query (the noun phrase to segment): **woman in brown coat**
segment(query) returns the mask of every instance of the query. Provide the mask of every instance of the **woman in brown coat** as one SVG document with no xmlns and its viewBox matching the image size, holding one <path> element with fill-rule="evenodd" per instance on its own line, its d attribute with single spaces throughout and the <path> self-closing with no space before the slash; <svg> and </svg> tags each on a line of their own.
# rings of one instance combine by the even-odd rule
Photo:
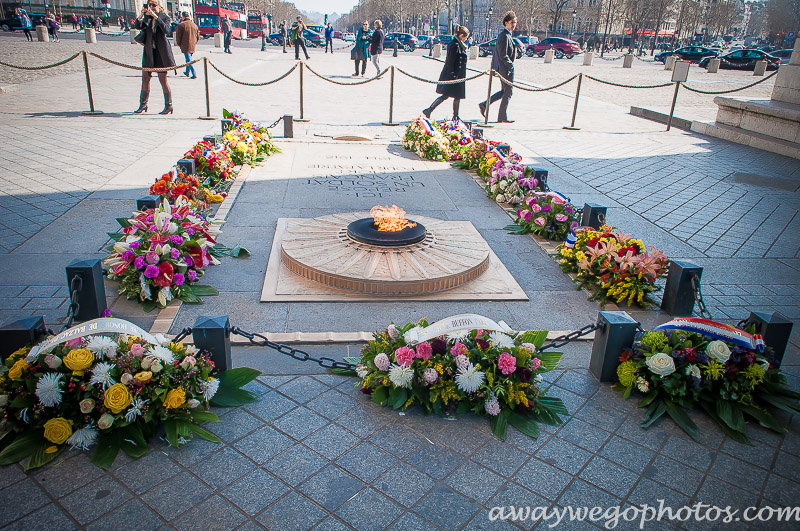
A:
<svg viewBox="0 0 800 531">
<path fill-rule="evenodd" d="M 192 55 L 196 50 L 196 45 L 199 40 L 199 30 L 195 23 L 189 17 L 189 13 L 185 10 L 182 14 L 182 20 L 175 30 L 175 43 L 181 50 L 184 55 L 186 64 L 192 60 Z M 191 72 L 191 79 L 196 79 L 196 73 L 193 65 L 187 65 L 184 75 L 188 77 Z"/>
<path fill-rule="evenodd" d="M 166 36 L 170 25 L 170 19 L 161 5 L 162 0 L 148 0 L 148 4 L 143 9 L 135 24 L 136 28 L 145 31 L 145 38 L 143 53 L 142 66 L 146 68 L 153 68 L 174 67 L 176 63 Z M 142 71 L 142 83 L 140 95 L 140 107 L 133 113 L 144 113 L 148 107 L 150 80 L 153 72 Z M 157 72 L 164 96 L 165 108 L 158 114 L 171 114 L 173 111 L 171 91 L 167 82 L 167 71 Z"/>
</svg>

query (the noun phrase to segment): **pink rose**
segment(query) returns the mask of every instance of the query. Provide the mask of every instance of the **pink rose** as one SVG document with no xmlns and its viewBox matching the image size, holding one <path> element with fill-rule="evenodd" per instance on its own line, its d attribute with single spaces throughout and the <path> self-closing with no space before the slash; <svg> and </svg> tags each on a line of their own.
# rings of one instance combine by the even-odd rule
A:
<svg viewBox="0 0 800 531">
<path fill-rule="evenodd" d="M 430 343 L 426 342 L 422 342 L 416 346 L 416 356 L 426 362 L 431 356 L 433 351 Z"/>
<path fill-rule="evenodd" d="M 395 352 L 395 360 L 399 365 L 406 366 L 410 366 L 412 363 L 415 355 L 415 351 L 408 347 L 400 347 Z"/>
<path fill-rule="evenodd" d="M 544 226 L 546 222 L 545 218 L 540 216 L 539 218 L 534 219 L 534 223 L 535 223 L 538 225 L 543 227 Z"/>
<path fill-rule="evenodd" d="M 560 214 L 556 214 L 555 217 L 556 221 L 560 222 L 564 222 L 567 221 L 568 217 L 566 215 L 562 214 L 558 213 Z"/>
<path fill-rule="evenodd" d="M 66 341 L 65 345 L 71 349 L 79 348 L 80 347 L 82 343 L 82 339 L 80 338 L 75 338 L 67 341 Z"/>
<path fill-rule="evenodd" d="M 180 366 L 185 370 L 186 370 L 195 366 L 196 364 L 196 359 L 192 356 L 187 356 L 181 361 Z"/>
<path fill-rule="evenodd" d="M 143 356 L 145 351 L 144 347 L 140 344 L 136 343 L 133 343 L 130 348 L 130 351 L 134 356 L 139 357 Z"/>
<path fill-rule="evenodd" d="M 512 356 L 507 352 L 503 352 L 500 356 L 498 360 L 498 367 L 501 371 L 503 375 L 507 375 L 513 373 L 516 369 L 516 358 Z"/>
<path fill-rule="evenodd" d="M 462 342 L 457 342 L 451 349 L 451 355 L 455 356 L 466 355 L 470 352 L 469 351 L 465 344 L 461 343 Z"/>
<path fill-rule="evenodd" d="M 541 212 L 542 208 L 537 204 L 533 204 L 531 208 L 534 213 L 538 213 Z"/>
<path fill-rule="evenodd" d="M 531 368 L 535 370 L 539 368 L 541 365 L 541 360 L 535 357 L 531 359 Z"/>
</svg>

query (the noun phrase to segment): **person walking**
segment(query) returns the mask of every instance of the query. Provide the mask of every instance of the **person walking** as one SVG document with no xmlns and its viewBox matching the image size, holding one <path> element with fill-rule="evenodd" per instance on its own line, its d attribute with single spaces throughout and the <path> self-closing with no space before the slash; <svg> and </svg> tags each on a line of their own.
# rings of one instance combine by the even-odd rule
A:
<svg viewBox="0 0 800 531">
<path fill-rule="evenodd" d="M 491 67 L 507 81 L 513 82 L 514 74 L 514 67 L 513 63 L 516 56 L 512 35 L 517 22 L 517 17 L 513 11 L 508 11 L 503 18 L 504 30 L 498 35 L 494 49 Z M 494 102 L 501 99 L 498 116 L 498 123 L 514 123 L 507 117 L 507 110 L 513 87 L 510 83 L 502 81 L 502 89 L 491 96 L 489 102 Z M 485 101 L 478 104 L 481 115 L 485 117 L 487 102 Z"/>
<path fill-rule="evenodd" d="M 327 23 L 325 30 L 325 53 L 327 53 L 330 47 L 330 53 L 333 53 L 333 29 L 331 23 Z"/>
<path fill-rule="evenodd" d="M 444 65 L 439 78 L 440 81 L 449 81 L 466 78 L 467 62 L 468 55 L 465 42 L 469 36 L 469 30 L 464 26 L 456 25 L 454 32 L 454 37 L 450 42 L 447 49 L 447 53 Z M 432 102 L 430 106 L 422 111 L 428 119 L 435 108 L 449 98 L 453 97 L 453 120 L 457 120 L 459 116 L 460 101 L 465 98 L 465 80 L 459 83 L 443 84 L 437 84 L 436 92 L 441 95 Z"/>
<path fill-rule="evenodd" d="M 279 27 L 281 38 L 282 45 L 283 49 L 283 53 L 287 53 L 286 47 L 287 43 L 287 24 L 286 20 L 283 20 Z"/>
<path fill-rule="evenodd" d="M 375 30 L 373 31 L 370 42 L 369 50 L 372 57 L 372 62 L 376 69 L 376 75 L 380 74 L 380 57 L 383 50 L 384 32 L 382 29 L 382 22 L 379 20 L 375 20 L 374 25 Z"/>
<path fill-rule="evenodd" d="M 32 42 L 33 38 L 31 34 L 31 31 L 33 27 L 30 18 L 25 10 L 21 8 L 16 8 L 15 15 L 19 22 L 22 30 L 26 37 L 27 41 Z"/>
<path fill-rule="evenodd" d="M 361 28 L 358 31 L 355 40 L 355 44 L 350 56 L 355 60 L 355 72 L 352 77 L 359 77 L 359 66 L 361 63 L 361 71 L 360 75 L 363 77 L 365 73 L 367 61 L 370 56 L 369 48 L 370 46 L 372 33 L 369 29 L 369 25 L 367 21 L 364 21 Z"/>
<path fill-rule="evenodd" d="M 200 38 L 199 29 L 195 23 L 190 18 L 188 11 L 182 11 L 182 22 L 175 28 L 175 43 L 181 50 L 184 55 L 185 62 L 188 63 L 192 60 L 192 55 L 196 50 L 196 46 Z M 187 65 L 183 75 L 189 77 L 191 73 L 191 79 L 196 79 L 196 72 L 193 65 Z"/>
<path fill-rule="evenodd" d="M 232 53 L 230 49 L 232 37 L 232 27 L 228 16 L 226 13 L 221 20 L 220 25 L 220 31 L 223 35 L 224 39 L 224 53 Z"/>
<path fill-rule="evenodd" d="M 157 68 L 174 67 L 176 63 L 173 56 L 171 47 L 166 36 L 170 26 L 170 19 L 161 5 L 162 0 L 148 0 L 148 4 L 144 6 L 140 15 L 135 21 L 135 28 L 145 31 L 145 41 L 143 47 L 142 66 L 146 68 Z M 142 113 L 147 111 L 152 73 L 148 71 L 143 71 L 140 98 L 140 106 L 134 113 Z M 159 114 L 171 114 L 173 110 L 171 91 L 167 81 L 167 71 L 157 73 L 164 97 L 165 107 Z"/>
<path fill-rule="evenodd" d="M 300 59 L 299 53 L 301 46 L 306 59 L 306 60 L 310 59 L 309 55 L 306 49 L 304 31 L 305 33 L 306 27 L 301 16 L 298 15 L 292 26 L 292 40 L 294 41 L 295 51 L 295 61 Z"/>
<path fill-rule="evenodd" d="M 261 52 L 266 51 L 266 46 L 268 35 L 268 31 L 266 27 L 262 27 L 261 36 L 262 41 L 261 46 Z"/>
<path fill-rule="evenodd" d="M 78 20 L 77 16 L 73 13 L 72 13 L 70 17 L 70 19 L 72 26 L 73 30 L 77 30 Z"/>
<path fill-rule="evenodd" d="M 58 31 L 59 27 L 57 20 L 52 10 L 47 10 L 47 14 L 45 20 L 47 27 L 48 33 L 50 37 L 53 42 L 59 42 L 60 40 L 58 35 Z"/>
</svg>

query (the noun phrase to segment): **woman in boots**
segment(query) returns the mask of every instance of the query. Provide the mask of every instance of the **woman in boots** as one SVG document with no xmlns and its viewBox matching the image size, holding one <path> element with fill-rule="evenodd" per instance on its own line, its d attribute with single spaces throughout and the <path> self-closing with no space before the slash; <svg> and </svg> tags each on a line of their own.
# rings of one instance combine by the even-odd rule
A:
<svg viewBox="0 0 800 531">
<path fill-rule="evenodd" d="M 149 68 L 175 67 L 175 62 L 171 48 L 167 40 L 167 33 L 170 27 L 170 19 L 162 7 L 161 0 L 148 0 L 135 24 L 136 28 L 145 31 L 145 39 L 143 52 L 142 67 Z M 140 98 L 140 107 L 133 113 L 142 113 L 148 110 L 149 89 L 152 72 L 143 71 Z M 171 114 L 173 110 L 171 92 L 167 80 L 167 71 L 157 73 L 164 94 L 165 108 L 158 114 Z"/>
<path fill-rule="evenodd" d="M 455 30 L 455 38 L 449 43 L 445 62 L 438 81 L 448 81 L 466 78 L 467 60 L 468 56 L 465 42 L 471 32 L 464 26 L 457 26 Z M 423 110 L 423 114 L 428 118 L 436 107 L 449 98 L 453 97 L 453 120 L 458 119 L 460 101 L 465 98 L 465 82 L 437 85 L 436 92 L 440 94 L 427 109 Z"/>
</svg>

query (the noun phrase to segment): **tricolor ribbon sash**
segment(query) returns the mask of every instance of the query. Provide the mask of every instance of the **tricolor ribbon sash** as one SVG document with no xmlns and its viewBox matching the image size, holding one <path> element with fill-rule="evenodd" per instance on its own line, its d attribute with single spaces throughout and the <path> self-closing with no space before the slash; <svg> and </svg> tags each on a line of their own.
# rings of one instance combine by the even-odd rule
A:
<svg viewBox="0 0 800 531">
<path fill-rule="evenodd" d="M 748 349 L 757 350 L 763 353 L 765 346 L 762 335 L 753 335 L 729 325 L 705 319 L 688 317 L 677 318 L 656 327 L 654 330 L 673 330 L 695 332 L 714 339 L 723 340 Z"/>
<path fill-rule="evenodd" d="M 534 191 L 534 195 L 538 196 L 542 196 L 551 197 L 555 203 L 560 204 L 565 204 L 569 202 L 569 198 L 559 192 L 553 191 L 544 192 L 538 191 Z"/>
</svg>

